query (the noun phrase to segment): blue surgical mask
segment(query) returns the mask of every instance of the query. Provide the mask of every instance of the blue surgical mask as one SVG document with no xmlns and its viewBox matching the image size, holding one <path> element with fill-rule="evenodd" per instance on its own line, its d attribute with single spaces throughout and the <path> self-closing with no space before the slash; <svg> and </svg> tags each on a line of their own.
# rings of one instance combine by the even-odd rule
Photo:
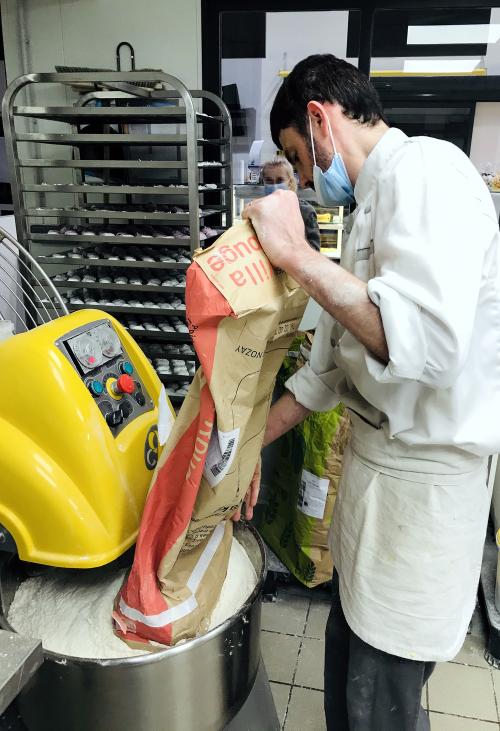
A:
<svg viewBox="0 0 500 731">
<path fill-rule="evenodd" d="M 264 187 L 264 191 L 265 195 L 269 195 L 273 193 L 275 191 L 279 189 L 288 190 L 288 185 L 285 183 L 276 183 L 272 184 L 265 184 Z"/>
<path fill-rule="evenodd" d="M 309 125 L 314 165 L 313 170 L 313 178 L 316 195 L 319 204 L 326 207 L 340 205 L 348 205 L 354 202 L 354 189 L 349 177 L 341 154 L 337 152 L 333 136 L 329 119 L 327 117 L 328 128 L 334 151 L 333 159 L 328 170 L 324 171 L 316 164 L 315 148 L 312 127 L 311 117 L 309 117 Z"/>
</svg>

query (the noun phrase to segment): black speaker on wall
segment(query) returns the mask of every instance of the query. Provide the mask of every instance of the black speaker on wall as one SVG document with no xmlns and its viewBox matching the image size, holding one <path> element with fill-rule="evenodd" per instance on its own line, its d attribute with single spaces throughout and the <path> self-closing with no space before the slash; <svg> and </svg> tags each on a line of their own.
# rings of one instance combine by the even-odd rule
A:
<svg viewBox="0 0 500 731">
<path fill-rule="evenodd" d="M 222 58 L 265 58 L 266 52 L 266 12 L 226 12 L 222 14 Z"/>
</svg>

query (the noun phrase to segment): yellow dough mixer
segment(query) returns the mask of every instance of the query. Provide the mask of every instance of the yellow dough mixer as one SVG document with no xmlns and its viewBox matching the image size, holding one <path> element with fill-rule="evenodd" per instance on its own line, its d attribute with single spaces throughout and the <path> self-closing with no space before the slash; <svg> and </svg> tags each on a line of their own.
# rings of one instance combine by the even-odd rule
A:
<svg viewBox="0 0 500 731">
<path fill-rule="evenodd" d="M 20 558 L 27 561 L 65 567 L 92 568 L 113 561 L 135 542 L 146 494 L 158 456 L 157 407 L 161 384 L 144 354 L 116 320 L 98 311 L 80 311 L 60 318 L 0 343 L 0 370 L 4 387 L 0 405 L 0 472 L 2 479 L 0 498 L 0 523 L 14 542 Z"/>
<path fill-rule="evenodd" d="M 22 560 L 61 567 L 90 568 L 104 565 L 118 557 L 135 542 L 147 491 L 158 457 L 158 406 L 161 383 L 145 355 L 123 327 L 111 316 L 95 310 L 85 310 L 50 319 L 52 306 L 55 315 L 65 309 L 50 281 L 42 278 L 43 271 L 36 272 L 36 262 L 24 263 L 30 254 L 20 252 L 18 260 L 11 263 L 23 285 L 23 297 L 11 286 L 15 276 L 10 272 L 10 286 L 6 286 L 5 265 L 0 272 L 0 305 L 15 311 L 17 328 L 26 330 L 0 342 L 0 372 L 3 385 L 0 389 L 0 524 L 4 546 L 15 550 Z"/>
</svg>

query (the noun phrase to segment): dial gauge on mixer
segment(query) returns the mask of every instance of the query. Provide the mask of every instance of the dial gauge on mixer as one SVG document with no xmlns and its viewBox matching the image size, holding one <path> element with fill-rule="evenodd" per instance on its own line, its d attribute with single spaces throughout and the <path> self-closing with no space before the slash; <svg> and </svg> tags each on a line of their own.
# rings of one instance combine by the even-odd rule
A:
<svg viewBox="0 0 500 731">
<path fill-rule="evenodd" d="M 121 342 L 118 335 L 110 323 L 102 323 L 72 338 L 67 341 L 67 346 L 73 357 L 78 363 L 79 367 L 86 373 L 119 356 L 123 353 Z"/>
<path fill-rule="evenodd" d="M 119 338 L 115 331 L 110 326 L 102 325 L 93 331 L 94 336 L 99 343 L 102 354 L 107 358 L 112 358 L 122 353 L 121 343 Z"/>
<path fill-rule="evenodd" d="M 102 351 L 99 342 L 88 333 L 85 333 L 72 340 L 71 345 L 74 354 L 81 364 L 88 369 L 94 368 L 102 362 Z"/>
</svg>

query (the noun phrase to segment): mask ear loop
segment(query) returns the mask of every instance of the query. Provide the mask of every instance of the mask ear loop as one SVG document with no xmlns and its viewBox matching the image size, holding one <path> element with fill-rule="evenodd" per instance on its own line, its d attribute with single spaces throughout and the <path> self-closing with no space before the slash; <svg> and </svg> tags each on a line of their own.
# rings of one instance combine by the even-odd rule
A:
<svg viewBox="0 0 500 731">
<path fill-rule="evenodd" d="M 309 127 L 311 143 L 311 147 L 313 156 L 313 161 L 315 167 L 316 165 L 316 161 L 315 148 L 313 135 L 312 130 L 312 125 L 311 116 L 308 116 L 309 123 Z"/>
<path fill-rule="evenodd" d="M 330 137 L 330 138 L 332 142 L 334 152 L 334 156 L 338 154 L 336 148 L 329 118 L 327 115 L 327 120 Z"/>
</svg>

